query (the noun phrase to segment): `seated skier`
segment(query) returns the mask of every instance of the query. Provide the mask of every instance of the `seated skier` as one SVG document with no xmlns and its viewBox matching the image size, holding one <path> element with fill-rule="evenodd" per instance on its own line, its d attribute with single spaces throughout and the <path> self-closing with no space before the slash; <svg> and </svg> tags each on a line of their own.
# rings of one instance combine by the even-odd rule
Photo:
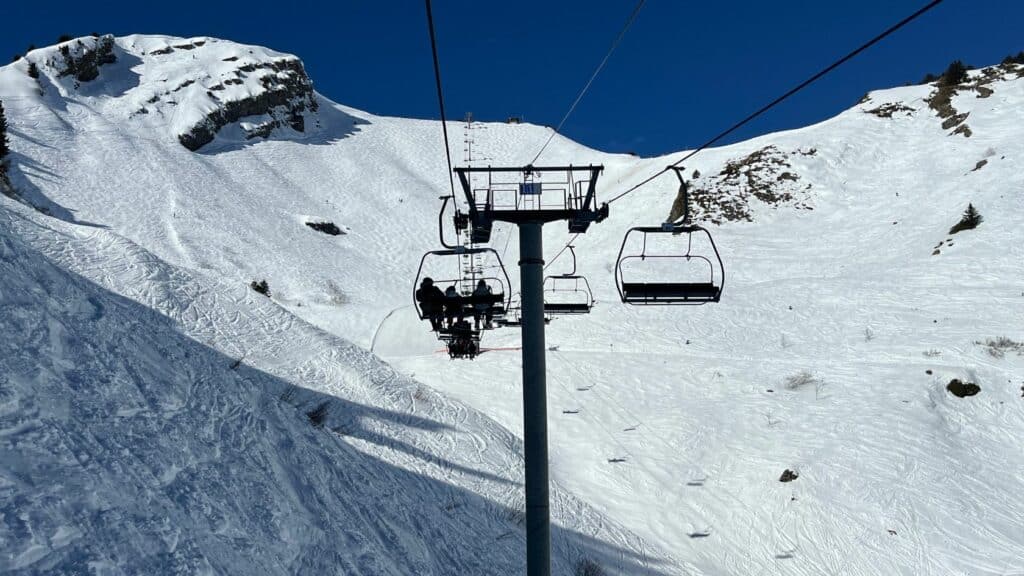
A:
<svg viewBox="0 0 1024 576">
<path fill-rule="evenodd" d="M 416 292 L 416 299 L 420 304 L 423 315 L 428 318 L 434 331 L 440 330 L 443 326 L 442 322 L 445 296 L 433 283 L 431 278 L 427 277 L 422 280 L 420 288 Z"/>
<path fill-rule="evenodd" d="M 454 286 L 449 286 L 444 293 L 444 309 L 448 327 L 450 330 L 457 319 L 460 323 L 464 317 L 463 307 L 464 303 L 463 297 L 460 295 Z"/>
<path fill-rule="evenodd" d="M 473 307 L 474 311 L 474 322 L 477 330 L 481 329 L 480 328 L 482 316 L 485 322 L 484 326 L 488 329 L 493 328 L 492 322 L 493 318 L 493 310 L 494 304 L 491 289 L 482 278 L 478 283 L 473 293 L 474 301 Z"/>
</svg>

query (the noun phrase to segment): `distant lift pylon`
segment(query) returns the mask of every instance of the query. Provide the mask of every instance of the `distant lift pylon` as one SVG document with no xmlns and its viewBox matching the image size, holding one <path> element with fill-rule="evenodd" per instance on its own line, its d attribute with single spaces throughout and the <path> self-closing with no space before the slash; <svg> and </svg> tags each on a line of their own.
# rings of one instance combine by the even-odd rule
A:
<svg viewBox="0 0 1024 576">
<path fill-rule="evenodd" d="M 545 332 L 543 224 L 566 219 L 570 233 L 585 233 L 592 223 L 599 222 L 608 216 L 608 205 L 596 203 L 596 182 L 602 165 L 555 167 L 478 167 L 454 168 L 466 197 L 474 242 L 489 239 L 492 225 L 496 221 L 516 224 L 519 232 L 519 251 L 523 377 L 523 437 L 527 574 L 546 575 L 550 573 L 550 533 Z"/>
</svg>

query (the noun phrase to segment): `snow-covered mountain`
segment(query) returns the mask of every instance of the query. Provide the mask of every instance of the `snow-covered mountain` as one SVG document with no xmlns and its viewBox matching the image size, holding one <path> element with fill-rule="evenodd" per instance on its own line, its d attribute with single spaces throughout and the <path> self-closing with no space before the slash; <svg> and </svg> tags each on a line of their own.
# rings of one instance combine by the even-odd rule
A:
<svg viewBox="0 0 1024 576">
<path fill-rule="evenodd" d="M 408 306 L 419 255 L 436 246 L 437 198 L 448 188 L 438 122 L 381 117 L 338 105 L 317 93 L 296 57 L 215 39 L 132 36 L 86 38 L 34 51 L 0 70 L 0 94 L 9 120 L 8 197 L 0 197 L 0 327 L 0 448 L 0 569 L 15 573 L 216 573 L 509 574 L 522 569 L 519 355 L 515 330 L 489 332 L 485 344 L 496 349 L 471 362 L 450 362 Z M 677 184 L 670 174 L 612 205 L 610 217 L 575 242 L 599 304 L 588 317 L 555 320 L 549 327 L 549 395 L 557 573 L 572 574 L 588 559 L 612 574 L 1024 574 L 1024 455 L 1018 443 L 1024 428 L 1024 242 L 1022 237 L 1024 66 L 1009 63 L 975 72 L 957 87 L 926 85 L 875 92 L 829 122 L 701 153 L 692 160 L 696 213 L 712 227 L 727 264 L 728 284 L 721 304 L 696 308 L 629 309 L 618 304 L 611 273 L 622 236 L 629 226 L 661 222 L 673 209 Z M 671 161 L 605 154 L 556 136 L 543 162 L 605 165 L 597 194 L 607 199 Z M 542 126 L 489 123 L 473 130 L 477 146 L 495 164 L 524 165 L 550 134 Z M 976 230 L 947 233 L 970 202 L 985 218 Z M 516 239 L 499 224 L 492 244 L 515 263 Z M 959 399 L 945 390 L 953 377 L 980 385 L 979 395 Z M 567 240 L 565 226 L 548 226 L 545 235 L 550 256 Z M 270 299 L 249 290 L 250 281 L 267 279 Z M 336 223 L 338 235 L 322 234 L 307 223 Z M 778 482 L 785 468 L 799 473 L 793 482 Z"/>
</svg>

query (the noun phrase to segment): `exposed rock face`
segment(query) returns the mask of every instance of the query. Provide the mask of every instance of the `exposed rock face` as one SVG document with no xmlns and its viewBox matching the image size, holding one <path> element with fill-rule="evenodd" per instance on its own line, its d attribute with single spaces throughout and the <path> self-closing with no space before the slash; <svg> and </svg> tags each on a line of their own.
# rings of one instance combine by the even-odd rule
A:
<svg viewBox="0 0 1024 576">
<path fill-rule="evenodd" d="M 863 110 L 865 113 L 872 114 L 881 118 L 892 118 L 897 114 L 904 114 L 909 115 L 913 113 L 914 109 L 900 102 L 889 102 L 872 109 Z"/>
<path fill-rule="evenodd" d="M 269 62 L 245 64 L 237 69 L 236 74 L 240 76 L 260 70 L 269 70 L 275 73 L 260 77 L 260 85 L 265 90 L 242 99 L 222 102 L 220 108 L 211 112 L 187 132 L 179 135 L 179 140 L 183 146 L 194 151 L 211 142 L 220 129 L 247 116 L 269 115 L 272 119 L 247 130 L 247 138 L 268 137 L 273 130 L 286 124 L 300 133 L 305 130 L 304 112 L 316 112 L 318 107 L 312 84 L 299 60 L 292 58 L 281 58 Z M 229 79 L 225 83 L 240 82 L 241 78 Z M 215 86 L 209 89 L 214 92 L 219 88 Z"/>
<path fill-rule="evenodd" d="M 801 199 L 807 199 L 811 185 L 804 184 L 789 159 L 795 156 L 814 156 L 817 152 L 815 148 L 785 152 L 771 144 L 744 157 L 728 161 L 719 174 L 702 177 L 696 172 L 689 188 L 690 211 L 693 219 L 718 224 L 728 221 L 753 221 L 751 205 L 755 200 L 773 207 L 789 203 L 797 209 L 814 209 Z M 683 212 L 683 201 L 681 191 L 669 212 L 668 221 L 674 221 L 681 217 Z"/>
<path fill-rule="evenodd" d="M 185 38 L 155 35 L 134 35 L 116 38 L 106 35 L 82 37 L 31 52 L 29 59 L 46 81 L 55 85 L 61 96 L 79 98 L 105 98 L 105 104 L 125 110 L 127 118 L 140 130 L 168 132 L 189 150 L 196 151 L 218 138 L 236 144 L 257 138 L 286 137 L 314 129 L 320 124 L 310 117 L 318 111 L 318 97 L 301 61 L 295 56 L 260 47 L 239 44 L 207 37 Z"/>
<path fill-rule="evenodd" d="M 956 83 L 945 83 L 940 80 L 934 83 L 935 91 L 925 100 L 931 109 L 935 111 L 939 118 L 943 119 L 942 128 L 948 130 L 955 128 L 948 134 L 953 135 L 959 134 L 969 138 L 973 133 L 970 127 L 965 123 L 968 113 L 959 113 L 953 104 L 952 98 L 961 92 L 975 92 L 977 98 L 989 98 L 994 92 L 990 86 L 997 81 L 1004 81 L 1016 77 L 1024 77 L 1024 66 L 1017 63 L 1012 60 L 1008 60 L 997 66 L 992 66 L 968 73 L 962 82 Z"/>
<path fill-rule="evenodd" d="M 59 47 L 58 51 L 63 60 L 63 62 L 50 60 L 47 65 L 56 70 L 59 77 L 72 76 L 79 82 L 90 82 L 99 76 L 99 66 L 115 63 L 117 59 L 114 53 L 114 39 L 112 35 L 107 35 L 96 38 L 82 38 L 65 43 Z"/>
<path fill-rule="evenodd" d="M 980 388 L 977 384 L 968 382 L 966 383 L 958 379 L 952 379 L 949 383 L 946 388 L 952 395 L 962 398 L 976 395 L 980 392 Z"/>
<path fill-rule="evenodd" d="M 306 222 L 307 226 L 315 230 L 333 236 L 342 235 L 346 234 L 337 225 L 332 222 Z"/>
</svg>

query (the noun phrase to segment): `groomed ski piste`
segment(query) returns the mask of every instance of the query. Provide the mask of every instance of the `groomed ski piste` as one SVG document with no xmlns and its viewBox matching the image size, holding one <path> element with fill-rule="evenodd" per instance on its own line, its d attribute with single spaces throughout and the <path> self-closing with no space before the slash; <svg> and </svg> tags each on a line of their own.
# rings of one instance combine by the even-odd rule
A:
<svg viewBox="0 0 1024 576">
<path fill-rule="evenodd" d="M 0 91 L 10 127 L 10 178 L 17 198 L 0 197 L 0 323 L 6 336 L 0 344 L 0 571 L 7 573 L 218 573 L 511 574 L 523 571 L 520 359 L 516 329 L 488 331 L 476 361 L 451 361 L 411 307 L 412 285 L 421 253 L 437 248 L 437 211 L 448 184 L 438 122 L 376 116 L 303 93 L 289 55 L 215 39 L 135 35 L 113 39 L 115 58 L 90 82 L 59 74 L 60 47 L 43 48 L 0 70 Z M 611 574 L 1024 574 L 1024 451 L 1024 356 L 1012 343 L 1024 341 L 1024 172 L 1024 65 L 976 71 L 950 101 L 958 121 L 951 123 L 931 106 L 936 85 L 883 90 L 824 123 L 703 152 L 686 165 L 698 192 L 718 197 L 702 215 L 722 250 L 728 279 L 720 305 L 642 309 L 620 305 L 611 274 L 626 229 L 665 221 L 678 186 L 670 174 L 612 204 L 609 218 L 575 241 L 580 266 L 598 301 L 591 315 L 552 320 L 547 335 L 555 574 L 573 574 L 589 560 Z M 557 136 L 542 157 L 544 165 L 603 163 L 597 199 L 608 199 L 677 159 L 604 154 Z M 473 135 L 494 164 L 525 165 L 550 133 L 544 126 L 487 123 Z M 297 93 L 267 114 L 228 121 L 210 142 L 191 152 L 180 138 L 228 103 L 278 88 L 269 74 Z M 517 239 L 499 224 L 492 239 L 516 281 Z M 979 228 L 949 235 L 969 202 L 985 217 Z M 544 229 L 549 261 L 569 238 L 563 224 Z M 953 377 L 980 385 L 979 395 L 959 399 L 945 390 Z M 334 222 L 344 234 L 321 235 L 306 222 Z M 248 288 L 262 278 L 270 285 L 269 299 Z M 87 38 L 68 43 L 75 51 L 101 41 Z M 551 274 L 570 266 L 564 256 L 550 263 Z M 28 61 L 39 64 L 39 81 L 27 76 Z M 778 481 L 786 468 L 799 474 L 791 483 Z"/>
</svg>

